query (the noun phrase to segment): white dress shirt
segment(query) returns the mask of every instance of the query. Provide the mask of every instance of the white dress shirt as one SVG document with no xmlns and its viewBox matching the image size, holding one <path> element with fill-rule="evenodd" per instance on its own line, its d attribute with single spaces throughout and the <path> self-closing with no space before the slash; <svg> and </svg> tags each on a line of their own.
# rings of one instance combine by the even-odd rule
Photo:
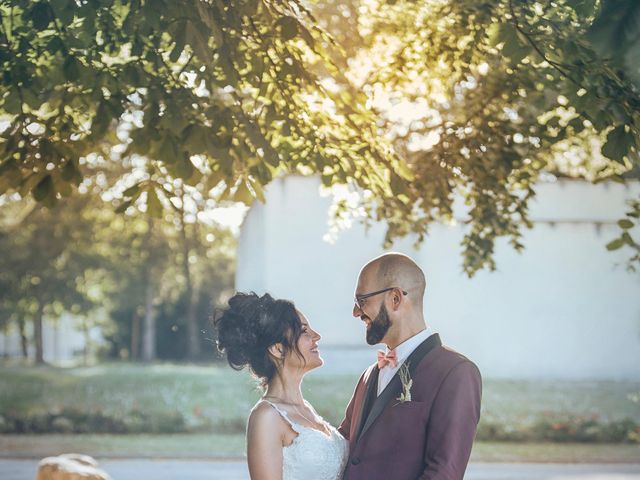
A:
<svg viewBox="0 0 640 480">
<path fill-rule="evenodd" d="M 418 346 L 434 333 L 430 327 L 429 327 L 406 340 L 396 347 L 397 365 L 395 368 L 389 364 L 381 369 L 378 376 L 377 395 L 379 396 L 386 387 L 405 361 Z M 385 353 L 390 351 L 388 346 Z"/>
</svg>

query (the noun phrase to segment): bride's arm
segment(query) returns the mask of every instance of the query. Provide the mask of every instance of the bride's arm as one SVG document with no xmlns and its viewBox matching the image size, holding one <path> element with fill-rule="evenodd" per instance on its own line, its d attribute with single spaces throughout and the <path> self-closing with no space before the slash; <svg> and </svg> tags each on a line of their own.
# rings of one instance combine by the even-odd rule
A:
<svg viewBox="0 0 640 480">
<path fill-rule="evenodd" d="M 283 453 L 284 423 L 277 412 L 270 406 L 261 403 L 253 410 L 249 418 L 247 430 L 247 451 L 249 471 L 251 480 L 282 480 L 283 464 Z"/>
</svg>

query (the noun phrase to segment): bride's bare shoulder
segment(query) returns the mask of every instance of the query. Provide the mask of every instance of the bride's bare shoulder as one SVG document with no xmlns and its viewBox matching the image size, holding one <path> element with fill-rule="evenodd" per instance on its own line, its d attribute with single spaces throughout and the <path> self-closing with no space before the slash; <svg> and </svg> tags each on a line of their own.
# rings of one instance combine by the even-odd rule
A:
<svg viewBox="0 0 640 480">
<path fill-rule="evenodd" d="M 260 401 L 252 408 L 248 421 L 248 430 L 251 431 L 256 429 L 261 430 L 266 429 L 266 431 L 273 431 L 274 429 L 283 430 L 283 419 L 280 418 L 280 415 L 272 405 L 264 401 Z"/>
</svg>

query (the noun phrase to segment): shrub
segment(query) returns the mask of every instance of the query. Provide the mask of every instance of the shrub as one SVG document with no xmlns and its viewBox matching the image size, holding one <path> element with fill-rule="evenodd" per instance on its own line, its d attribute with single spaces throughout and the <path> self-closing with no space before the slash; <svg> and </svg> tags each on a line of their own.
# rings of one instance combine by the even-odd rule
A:
<svg viewBox="0 0 640 480">
<path fill-rule="evenodd" d="M 494 422 L 485 422 L 481 421 L 478 427 L 477 439 L 487 441 L 531 441 L 613 443 L 640 443 L 640 426 L 630 419 L 626 419 L 609 422 L 601 422 L 598 417 L 568 416 L 552 416 L 546 415 L 531 422 L 518 425 L 504 425 Z"/>
<path fill-rule="evenodd" d="M 185 416 L 180 412 L 151 413 L 135 408 L 121 414 L 106 414 L 99 410 L 84 410 L 66 407 L 44 411 L 24 412 L 10 411 L 0 415 L 0 433 L 36 434 L 45 433 L 146 433 L 161 434 L 207 432 L 222 434 L 233 434 L 244 433 L 247 419 L 239 417 L 222 417 L 212 418 L 201 414 Z M 627 419 L 605 422 L 594 416 L 564 416 L 547 414 L 537 418 L 524 420 L 518 424 L 511 424 L 480 420 L 476 439 L 484 441 L 510 441 L 514 442 L 537 441 L 564 442 L 640 443 L 640 425 L 631 419 Z"/>
</svg>

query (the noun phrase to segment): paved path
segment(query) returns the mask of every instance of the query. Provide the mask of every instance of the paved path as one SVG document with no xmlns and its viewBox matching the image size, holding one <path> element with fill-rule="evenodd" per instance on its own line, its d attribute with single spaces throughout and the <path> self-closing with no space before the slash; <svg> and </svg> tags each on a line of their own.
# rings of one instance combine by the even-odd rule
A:
<svg viewBox="0 0 640 480">
<path fill-rule="evenodd" d="M 245 462 L 229 461 L 175 460 L 117 460 L 111 459 L 100 461 L 101 466 L 116 480 L 248 480 L 248 475 Z M 606 465 L 584 464 L 573 465 L 559 464 L 514 464 L 477 463 L 469 465 L 465 480 L 640 480 L 640 464 L 612 464 Z M 0 480 L 31 480 L 35 479 L 36 460 L 14 459 L 0 459 Z"/>
</svg>

